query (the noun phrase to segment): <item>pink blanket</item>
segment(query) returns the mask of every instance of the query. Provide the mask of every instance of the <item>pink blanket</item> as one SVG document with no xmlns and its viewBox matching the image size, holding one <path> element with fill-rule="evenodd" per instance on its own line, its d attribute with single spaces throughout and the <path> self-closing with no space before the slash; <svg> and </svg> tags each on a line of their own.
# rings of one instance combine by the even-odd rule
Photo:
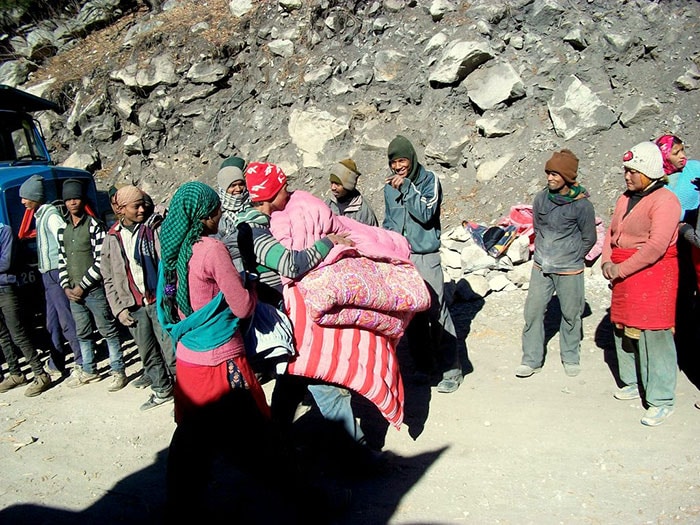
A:
<svg viewBox="0 0 700 525">
<path fill-rule="evenodd" d="M 400 338 L 415 312 L 427 310 L 430 305 L 430 296 L 424 281 L 413 265 L 407 263 L 375 261 L 366 257 L 347 257 L 337 261 L 333 264 L 310 272 L 297 284 L 304 297 L 311 319 L 319 324 L 327 326 L 359 326 L 376 331 L 393 338 Z"/>
</svg>

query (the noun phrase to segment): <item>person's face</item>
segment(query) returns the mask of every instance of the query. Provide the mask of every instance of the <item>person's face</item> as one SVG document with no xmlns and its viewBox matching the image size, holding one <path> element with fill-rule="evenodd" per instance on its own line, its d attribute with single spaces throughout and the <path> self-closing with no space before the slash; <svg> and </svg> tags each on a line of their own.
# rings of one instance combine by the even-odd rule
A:
<svg viewBox="0 0 700 525">
<path fill-rule="evenodd" d="M 227 189 L 226 192 L 231 195 L 238 195 L 242 194 L 246 187 L 245 181 L 241 180 L 238 180 L 231 183 Z"/>
<path fill-rule="evenodd" d="M 65 204 L 67 209 L 70 214 L 74 216 L 78 216 L 82 215 L 83 209 L 83 200 L 79 198 L 73 198 L 65 200 Z"/>
<path fill-rule="evenodd" d="M 280 190 L 271 202 L 271 212 L 278 211 L 282 211 L 285 209 L 288 199 L 289 195 L 288 193 L 286 183 Z"/>
<path fill-rule="evenodd" d="M 407 177 L 410 172 L 411 168 L 411 161 L 407 158 L 396 158 L 390 162 L 390 167 L 393 173 L 402 177 Z"/>
<path fill-rule="evenodd" d="M 685 167 L 687 160 L 683 144 L 673 144 L 671 151 L 668 156 L 669 162 L 677 169 L 681 170 Z"/>
<path fill-rule="evenodd" d="M 282 211 L 285 209 L 289 194 L 288 194 L 286 184 L 275 196 L 271 201 L 261 201 L 252 203 L 253 206 L 259 211 L 269 217 L 274 211 Z"/>
<path fill-rule="evenodd" d="M 347 195 L 348 191 L 340 184 L 332 181 L 330 183 L 331 194 L 332 193 L 336 199 L 341 199 Z"/>
<path fill-rule="evenodd" d="M 210 216 L 200 221 L 204 224 L 203 235 L 212 235 L 218 233 L 218 227 L 220 220 L 222 216 L 222 209 L 220 204 Z"/>
<path fill-rule="evenodd" d="M 143 199 L 140 199 L 121 207 L 119 211 L 126 225 L 142 223 L 146 218 L 147 207 Z"/>
<path fill-rule="evenodd" d="M 115 215 L 119 216 L 119 206 L 117 205 L 116 194 L 110 198 L 110 201 L 111 207 Z"/>
<path fill-rule="evenodd" d="M 40 206 L 39 202 L 23 198 L 21 198 L 21 202 L 25 207 L 26 208 L 31 210 L 35 210 Z"/>
<path fill-rule="evenodd" d="M 547 181 L 547 186 L 550 192 L 554 193 L 563 192 L 564 190 L 568 191 L 564 178 L 558 173 L 554 171 L 546 171 Z"/>
<path fill-rule="evenodd" d="M 627 189 L 634 192 L 643 190 L 650 184 L 651 180 L 639 171 L 629 168 L 625 168 L 624 177 Z"/>
</svg>

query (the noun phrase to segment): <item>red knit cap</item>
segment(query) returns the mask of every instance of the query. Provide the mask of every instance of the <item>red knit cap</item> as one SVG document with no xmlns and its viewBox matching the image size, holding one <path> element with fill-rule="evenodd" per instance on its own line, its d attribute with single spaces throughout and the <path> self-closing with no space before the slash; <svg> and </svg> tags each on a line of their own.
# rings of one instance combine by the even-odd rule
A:
<svg viewBox="0 0 700 525">
<path fill-rule="evenodd" d="M 283 171 L 276 165 L 267 163 L 253 162 L 248 165 L 245 174 L 245 179 L 251 202 L 271 201 L 286 184 L 287 178 Z"/>
<path fill-rule="evenodd" d="M 578 159 L 569 149 L 563 149 L 559 152 L 555 152 L 552 156 L 546 163 L 545 168 L 545 172 L 556 172 L 563 178 L 568 185 L 573 185 L 577 177 Z"/>
</svg>

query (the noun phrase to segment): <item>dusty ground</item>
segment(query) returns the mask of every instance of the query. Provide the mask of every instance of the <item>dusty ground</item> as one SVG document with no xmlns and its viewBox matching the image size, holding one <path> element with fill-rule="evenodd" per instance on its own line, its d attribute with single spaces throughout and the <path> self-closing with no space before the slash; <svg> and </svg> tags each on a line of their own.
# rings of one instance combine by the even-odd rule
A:
<svg viewBox="0 0 700 525">
<path fill-rule="evenodd" d="M 584 321 L 585 338 L 582 345 L 582 374 L 575 379 L 565 376 L 559 361 L 557 335 L 551 341 L 544 371 L 528 379 L 516 379 L 512 373 L 519 361 L 519 336 L 525 291 L 489 295 L 484 303 L 462 303 L 452 306 L 459 332 L 466 337 L 467 356 L 473 368 L 458 393 L 447 395 L 407 382 L 407 423 L 399 430 L 388 428 L 385 439 L 386 463 L 377 474 L 352 481 L 353 503 L 336 524 L 391 524 L 504 523 L 509 524 L 700 523 L 700 411 L 692 407 L 700 394 L 684 372 L 679 373 L 676 413 L 662 426 L 647 429 L 638 422 L 643 412 L 639 401 L 617 401 L 611 396 L 617 387 L 610 366 L 610 334 L 604 319 L 610 295 L 603 281 L 595 276 L 587 281 L 590 312 Z M 117 393 L 107 393 L 107 381 L 73 390 L 59 384 L 38 398 L 28 399 L 17 389 L 0 397 L 0 523 L 159 523 L 163 494 L 164 459 L 174 427 L 170 404 L 142 414 L 138 408 L 148 395 L 130 386 Z M 132 347 L 128 348 L 129 373 L 141 369 Z"/>
</svg>

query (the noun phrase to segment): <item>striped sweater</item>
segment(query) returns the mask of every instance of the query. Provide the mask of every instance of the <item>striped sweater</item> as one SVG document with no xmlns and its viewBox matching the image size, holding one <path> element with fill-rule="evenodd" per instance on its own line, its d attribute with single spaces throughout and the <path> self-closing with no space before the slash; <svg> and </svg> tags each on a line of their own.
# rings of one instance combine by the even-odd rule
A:
<svg viewBox="0 0 700 525">
<path fill-rule="evenodd" d="M 77 225 L 73 225 L 72 221 L 59 230 L 58 234 L 59 256 L 58 264 L 59 276 L 59 283 L 63 289 L 79 285 L 82 289 L 87 290 L 98 286 L 102 280 L 102 276 L 100 270 L 101 254 L 102 246 L 105 236 L 105 229 L 103 224 L 92 216 L 85 214 L 80 220 Z M 85 221 L 88 221 L 88 233 L 92 256 L 92 263 L 84 272 L 79 282 L 72 282 L 70 276 L 70 271 L 75 263 L 68 254 L 65 246 L 64 239 L 67 230 L 74 230 L 81 227 Z"/>
</svg>

